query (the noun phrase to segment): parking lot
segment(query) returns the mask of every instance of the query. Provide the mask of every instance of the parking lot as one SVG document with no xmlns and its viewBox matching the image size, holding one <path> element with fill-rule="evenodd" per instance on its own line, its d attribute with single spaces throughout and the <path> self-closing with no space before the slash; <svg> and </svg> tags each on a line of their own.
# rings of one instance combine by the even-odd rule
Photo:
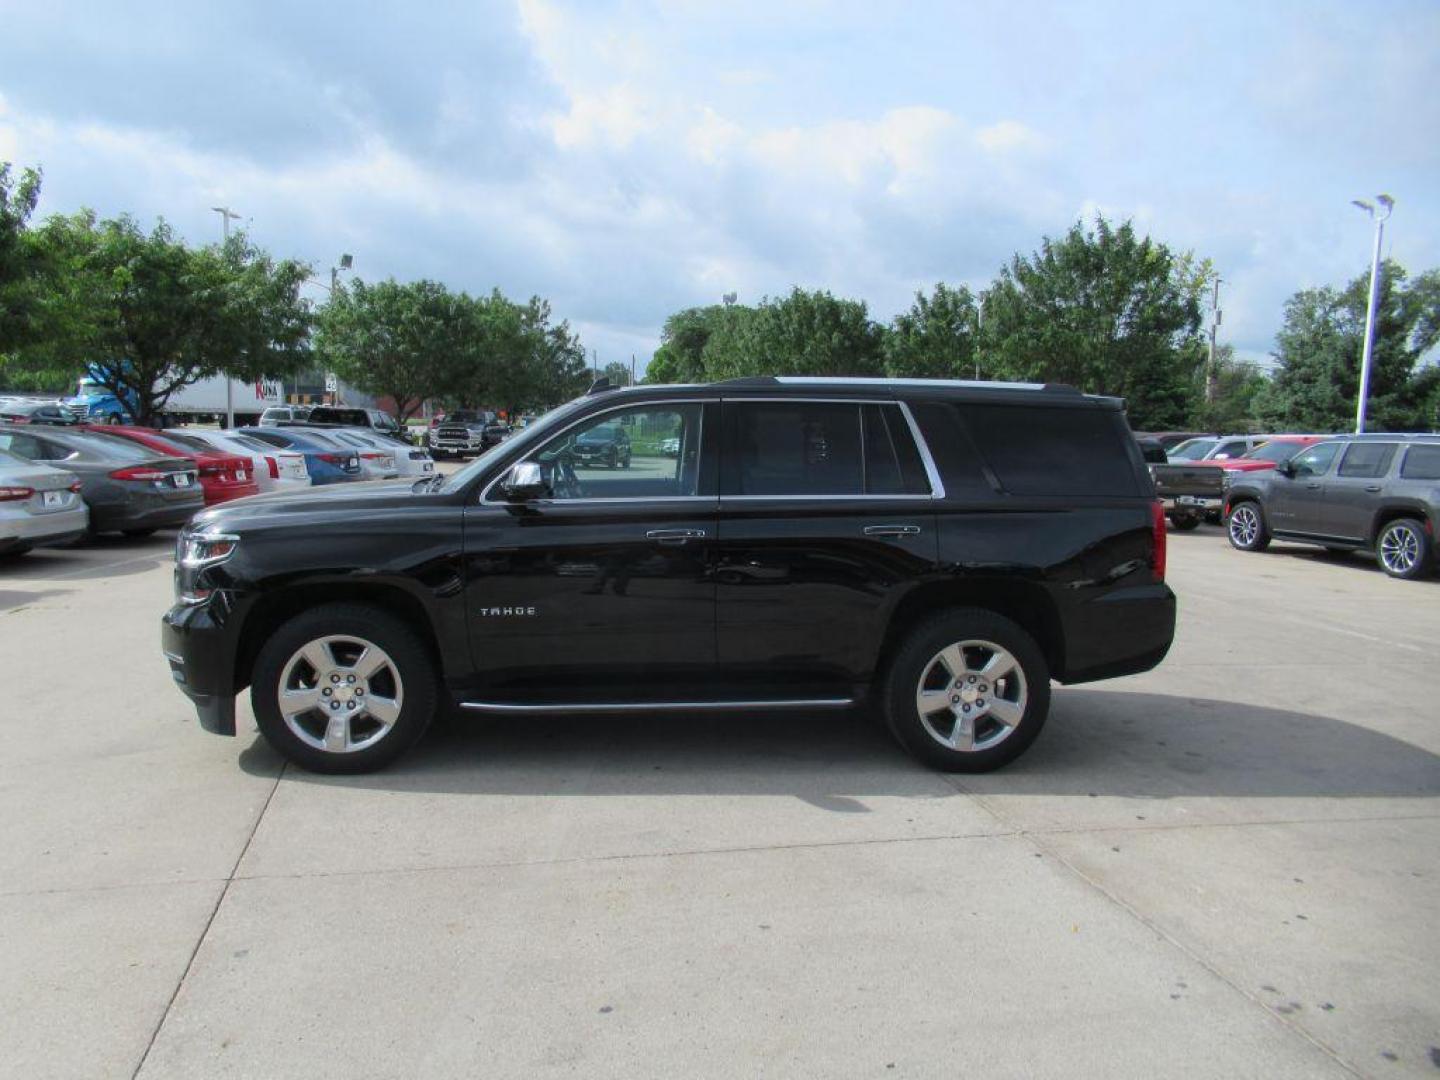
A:
<svg viewBox="0 0 1440 1080">
<path fill-rule="evenodd" d="M 1391 581 L 1367 562 L 1278 545 L 1262 556 L 1233 552 L 1217 528 L 1170 536 L 1170 580 L 1180 598 L 1181 626 L 1168 661 L 1148 675 L 1057 691 L 1049 728 L 1020 762 L 987 777 L 948 777 L 919 768 L 865 715 L 522 719 L 448 724 L 387 773 L 330 779 L 287 769 L 253 734 L 245 702 L 238 740 L 203 734 L 156 646 L 159 614 L 169 602 L 172 534 L 31 554 L 0 569 L 0 653 L 6 670 L 0 815 L 0 1055 L 6 1075 L 32 1077 L 962 1076 L 1432 1076 L 1440 1062 L 1440 672 L 1440 584 Z"/>
</svg>

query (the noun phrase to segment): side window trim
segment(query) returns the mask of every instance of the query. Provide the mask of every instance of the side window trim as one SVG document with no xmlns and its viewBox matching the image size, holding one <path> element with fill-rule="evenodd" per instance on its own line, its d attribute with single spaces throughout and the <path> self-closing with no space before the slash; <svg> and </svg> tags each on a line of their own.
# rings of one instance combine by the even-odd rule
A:
<svg viewBox="0 0 1440 1080">
<path fill-rule="evenodd" d="M 714 398 L 691 398 L 670 398 L 651 401 L 620 403 L 612 407 L 578 417 L 539 446 L 503 467 L 484 487 L 477 505 L 498 506 L 511 505 L 502 499 L 490 499 L 491 493 L 504 479 L 514 465 L 526 460 L 563 437 L 574 428 L 615 412 L 645 409 L 662 409 L 668 406 L 699 405 L 699 422 L 695 441 L 697 454 L 696 477 L 702 476 L 706 405 L 715 402 Z M 715 503 L 717 495 L 690 495 L 620 496 L 589 496 L 572 499 L 534 499 L 537 505 L 571 506 L 610 503 L 663 502 L 669 503 L 690 502 Z"/>
<path fill-rule="evenodd" d="M 866 405 L 898 407 L 906 422 L 922 461 L 930 489 L 929 493 L 901 494 L 791 494 L 775 495 L 731 494 L 719 493 L 720 502 L 828 501 L 907 500 L 933 501 L 944 498 L 944 488 L 933 457 L 906 402 L 894 399 L 870 398 L 803 397 L 794 396 L 776 397 L 726 396 L 719 399 L 722 405 L 755 403 L 810 404 L 839 404 L 856 406 L 857 412 Z M 862 417 L 861 428 L 861 449 L 863 466 L 864 430 Z"/>
</svg>

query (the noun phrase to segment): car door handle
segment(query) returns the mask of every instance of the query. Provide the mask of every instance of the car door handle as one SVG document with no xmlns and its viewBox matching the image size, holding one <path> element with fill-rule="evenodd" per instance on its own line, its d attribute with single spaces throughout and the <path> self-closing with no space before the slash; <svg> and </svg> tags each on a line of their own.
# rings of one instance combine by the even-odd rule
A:
<svg viewBox="0 0 1440 1080">
<path fill-rule="evenodd" d="M 1322 485 L 1319 483 L 1310 483 L 1306 485 L 1308 489 L 1313 490 L 1319 489 Z"/>
<path fill-rule="evenodd" d="M 703 539 L 707 535 L 704 529 L 683 528 L 675 529 L 654 529 L 646 532 L 646 538 L 667 545 L 681 545 L 692 539 Z"/>
<path fill-rule="evenodd" d="M 1377 485 L 1366 485 L 1363 489 L 1367 492 L 1374 493 L 1382 491 L 1382 485 L 1375 484 Z"/>
<path fill-rule="evenodd" d="M 920 534 L 921 530 L 920 526 L 900 524 L 896 525 L 875 525 L 865 526 L 862 531 L 865 536 L 888 537 L 911 536 Z"/>
</svg>

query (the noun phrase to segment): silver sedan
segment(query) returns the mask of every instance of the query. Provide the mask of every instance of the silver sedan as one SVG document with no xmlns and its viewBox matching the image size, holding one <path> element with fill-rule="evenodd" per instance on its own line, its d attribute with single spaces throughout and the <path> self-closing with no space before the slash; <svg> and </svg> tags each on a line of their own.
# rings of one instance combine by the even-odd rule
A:
<svg viewBox="0 0 1440 1080">
<path fill-rule="evenodd" d="M 0 555 L 20 554 L 35 546 L 52 546 L 70 542 L 84 535 L 88 525 L 88 510 L 79 493 L 80 483 L 73 473 L 29 461 L 5 450 L 0 450 Z"/>
</svg>

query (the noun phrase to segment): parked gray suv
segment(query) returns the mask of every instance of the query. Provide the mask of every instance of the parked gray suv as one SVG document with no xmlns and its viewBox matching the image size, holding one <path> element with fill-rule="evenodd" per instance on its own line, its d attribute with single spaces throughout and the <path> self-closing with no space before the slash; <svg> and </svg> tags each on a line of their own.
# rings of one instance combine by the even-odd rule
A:
<svg viewBox="0 0 1440 1080">
<path fill-rule="evenodd" d="M 1224 509 L 1231 544 L 1242 551 L 1261 551 L 1274 539 L 1318 545 L 1333 551 L 1363 550 L 1373 552 L 1387 575 L 1414 580 L 1432 572 L 1436 527 L 1440 522 L 1440 435 L 1344 435 L 1314 444 L 1274 470 L 1236 476 L 1227 494 Z"/>
</svg>

